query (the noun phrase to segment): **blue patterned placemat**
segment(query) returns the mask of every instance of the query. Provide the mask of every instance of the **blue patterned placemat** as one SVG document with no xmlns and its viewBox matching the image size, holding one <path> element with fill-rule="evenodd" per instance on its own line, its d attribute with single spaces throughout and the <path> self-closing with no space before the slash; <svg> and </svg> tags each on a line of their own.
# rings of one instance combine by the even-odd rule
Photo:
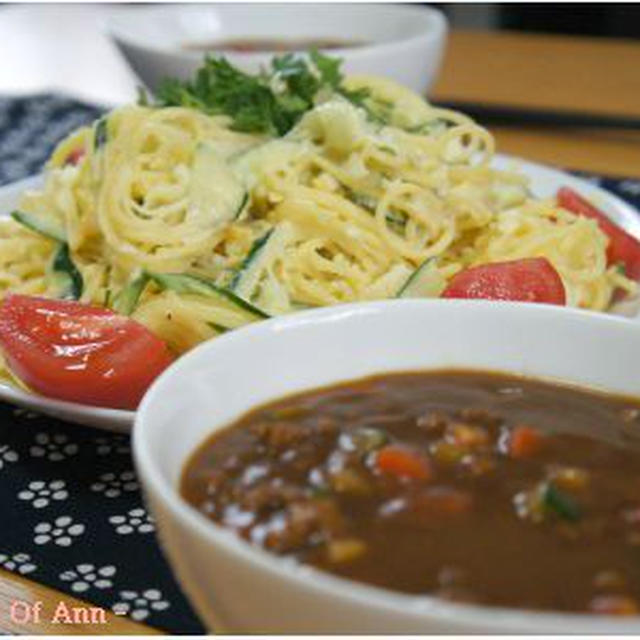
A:
<svg viewBox="0 0 640 640">
<path fill-rule="evenodd" d="M 133 467 L 128 437 L 72 425 L 0 403 L 0 566 L 53 588 L 175 634 L 200 634 L 204 629 L 180 590 L 155 538 L 154 525 L 145 508 Z M 58 141 L 76 127 L 94 120 L 100 113 L 99 109 L 52 94 L 16 99 L 0 98 L 0 185 L 38 173 Z"/>
<path fill-rule="evenodd" d="M 73 595 L 173 633 L 202 633 L 203 628 L 181 593 L 156 542 L 153 523 L 145 509 L 133 467 L 128 437 L 72 425 L 0 403 L 0 510 L 3 515 L 0 530 L 0 566 Z M 0 185 L 38 173 L 58 140 L 73 129 L 96 118 L 100 113 L 99 109 L 52 94 L 17 99 L 0 98 Z M 585 176 L 590 179 L 640 208 L 640 180 Z"/>
</svg>

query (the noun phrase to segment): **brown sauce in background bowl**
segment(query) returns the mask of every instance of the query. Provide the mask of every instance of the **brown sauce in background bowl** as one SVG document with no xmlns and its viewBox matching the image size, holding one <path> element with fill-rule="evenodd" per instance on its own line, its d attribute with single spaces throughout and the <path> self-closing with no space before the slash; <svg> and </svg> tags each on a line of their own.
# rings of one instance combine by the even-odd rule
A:
<svg viewBox="0 0 640 640">
<path fill-rule="evenodd" d="M 438 371 L 378 376 L 288 397 L 253 410 L 206 441 L 185 465 L 180 491 L 186 500 L 213 521 L 232 530 L 255 545 L 343 577 L 398 591 L 484 605 L 638 616 L 640 603 L 640 403 L 635 400 L 536 380 L 484 372 Z"/>
<path fill-rule="evenodd" d="M 273 52 L 280 53 L 305 51 L 314 49 L 321 50 L 328 50 L 359 47 L 366 45 L 363 41 L 322 38 L 302 38 L 298 39 L 276 38 L 259 38 L 231 38 L 224 40 L 213 40 L 209 42 L 189 42 L 181 44 L 184 50 L 216 53 L 217 52 L 252 53 L 266 53 Z"/>
</svg>

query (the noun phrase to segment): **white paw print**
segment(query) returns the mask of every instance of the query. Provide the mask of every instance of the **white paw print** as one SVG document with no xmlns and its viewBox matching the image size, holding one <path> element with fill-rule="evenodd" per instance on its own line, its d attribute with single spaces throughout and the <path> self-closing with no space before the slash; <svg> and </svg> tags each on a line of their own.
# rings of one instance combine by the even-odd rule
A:
<svg viewBox="0 0 640 640">
<path fill-rule="evenodd" d="M 66 582 L 71 582 L 71 590 L 78 593 L 84 592 L 93 587 L 103 590 L 113 588 L 113 583 L 111 579 L 116 573 L 116 568 L 112 565 L 108 565 L 98 568 L 92 564 L 81 564 L 75 566 L 73 570 L 68 570 L 60 574 L 60 579 Z"/>
<path fill-rule="evenodd" d="M 619 184 L 619 189 L 624 192 L 628 193 L 635 196 L 640 196 L 640 181 L 636 180 L 625 180 Z"/>
<path fill-rule="evenodd" d="M 134 471 L 126 471 L 119 474 L 116 474 L 111 472 L 103 474 L 99 477 L 99 480 L 91 485 L 91 490 L 96 492 L 103 493 L 105 497 L 111 498 L 115 498 L 119 496 L 124 492 L 129 492 L 138 490 L 139 486 Z"/>
<path fill-rule="evenodd" d="M 68 442 L 68 437 L 64 434 L 56 434 L 50 435 L 46 433 L 38 433 L 35 437 L 35 444 L 30 449 L 30 454 L 34 457 L 43 457 L 51 461 L 60 461 L 77 453 L 79 448 L 77 444 Z"/>
<path fill-rule="evenodd" d="M 114 436 L 110 437 L 97 437 L 94 441 L 96 445 L 96 454 L 102 456 L 113 453 L 125 455 L 131 453 L 130 442 L 126 436 Z"/>
<path fill-rule="evenodd" d="M 22 408 L 16 408 L 12 411 L 14 416 L 20 418 L 24 418 L 28 420 L 32 420 L 37 419 L 41 415 L 28 409 Z"/>
<path fill-rule="evenodd" d="M 0 564 L 4 569 L 24 575 L 28 574 L 36 570 L 37 566 L 33 563 L 30 555 L 25 553 L 17 553 L 12 555 L 0 554 Z"/>
<path fill-rule="evenodd" d="M 135 532 L 142 533 L 146 533 L 153 532 L 155 528 L 153 522 L 153 518 L 142 508 L 136 508 L 131 510 L 125 515 L 116 515 L 109 517 L 109 521 L 115 528 L 116 533 L 123 535 L 127 535 Z"/>
<path fill-rule="evenodd" d="M 73 542 L 73 538 L 77 537 L 83 534 L 85 530 L 85 525 L 80 523 L 74 523 L 73 518 L 69 516 L 62 516 L 55 519 L 53 523 L 46 522 L 38 523 L 34 528 L 35 537 L 33 542 L 38 545 L 43 545 L 53 541 L 57 546 L 69 547 Z"/>
<path fill-rule="evenodd" d="M 43 508 L 49 505 L 51 501 L 61 501 L 66 500 L 69 494 L 65 488 L 67 484 L 62 480 L 55 480 L 50 482 L 40 481 L 34 481 L 30 482 L 27 489 L 18 493 L 18 499 L 31 502 L 31 506 L 37 509 Z"/>
<path fill-rule="evenodd" d="M 18 461 L 19 457 L 17 453 L 11 449 L 10 449 L 8 445 L 0 445 L 0 469 L 3 468 L 5 464 L 9 463 L 13 463 Z"/>
<path fill-rule="evenodd" d="M 169 608 L 170 603 L 162 599 L 162 593 L 156 589 L 149 589 L 142 592 L 132 591 L 121 591 L 119 594 L 121 600 L 112 606 L 112 610 L 117 614 L 130 616 L 134 620 L 141 621 L 147 618 L 152 611 L 161 611 Z"/>
</svg>

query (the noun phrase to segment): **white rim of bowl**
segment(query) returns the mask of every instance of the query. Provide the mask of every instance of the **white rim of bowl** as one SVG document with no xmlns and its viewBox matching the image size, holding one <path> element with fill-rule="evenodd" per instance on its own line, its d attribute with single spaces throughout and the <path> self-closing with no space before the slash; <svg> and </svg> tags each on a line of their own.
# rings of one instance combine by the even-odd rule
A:
<svg viewBox="0 0 640 640">
<path fill-rule="evenodd" d="M 387 8 L 399 12 L 427 17 L 422 32 L 405 38 L 399 38 L 387 41 L 376 41 L 355 47 L 333 48 L 324 52 L 331 55 L 354 58 L 369 55 L 374 51 L 384 52 L 402 46 L 406 46 L 425 39 L 434 40 L 448 32 L 448 23 L 444 14 L 435 8 L 423 6 L 419 9 L 406 5 L 381 5 Z M 121 9 L 108 18 L 105 23 L 106 29 L 113 39 L 123 44 L 159 54 L 193 60 L 202 60 L 207 52 L 199 52 L 171 47 L 164 47 L 155 43 L 146 43 L 133 37 L 121 30 L 118 23 L 124 14 Z M 256 60 L 284 54 L 288 52 L 230 52 L 235 57 L 241 57 L 247 61 Z M 138 13 L 149 12 L 161 13 L 182 9 L 174 6 L 169 7 L 158 6 L 146 8 L 132 9 Z M 196 10 L 197 5 L 186 5 L 188 11 Z M 223 56 L 223 51 L 215 52 Z"/>
<path fill-rule="evenodd" d="M 301 323 L 328 321 L 337 314 L 352 311 L 365 314 L 378 314 L 387 309 L 427 305 L 468 307 L 470 302 L 477 308 L 495 309 L 487 313 L 514 314 L 539 314 L 541 321 L 558 314 L 591 324 L 616 325 L 626 331 L 640 331 L 640 325 L 628 319 L 585 310 L 532 303 L 433 299 L 429 300 L 391 300 L 347 304 L 304 311 L 288 316 L 274 318 L 247 326 L 207 342 L 190 352 L 161 374 L 144 397 L 136 415 L 133 433 L 133 453 L 139 474 L 153 489 L 153 493 L 175 517 L 212 545 L 222 546 L 226 551 L 264 571 L 295 583 L 310 591 L 328 593 L 359 605 L 412 616 L 426 616 L 444 622 L 448 620 L 457 624 L 484 625 L 490 628 L 500 628 L 500 632 L 531 633 L 537 628 L 547 633 L 571 633 L 577 629 L 588 634 L 619 634 L 640 633 L 640 617 L 622 619 L 616 616 L 596 616 L 592 614 L 552 612 L 454 603 L 428 595 L 414 596 L 335 576 L 330 573 L 280 557 L 250 543 L 207 518 L 183 499 L 176 488 L 167 481 L 144 444 L 149 428 L 146 423 L 146 415 L 156 396 L 164 393 L 163 387 L 190 365 L 191 359 L 198 359 L 202 350 L 210 350 L 221 341 L 250 341 L 252 335 L 271 331 L 273 327 L 280 331 Z"/>
</svg>

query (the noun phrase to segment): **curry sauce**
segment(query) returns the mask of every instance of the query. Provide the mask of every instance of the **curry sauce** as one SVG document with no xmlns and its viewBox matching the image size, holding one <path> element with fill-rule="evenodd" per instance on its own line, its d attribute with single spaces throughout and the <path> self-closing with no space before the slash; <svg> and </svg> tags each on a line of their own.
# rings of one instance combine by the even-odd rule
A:
<svg viewBox="0 0 640 640">
<path fill-rule="evenodd" d="M 181 488 L 183 497 L 206 516 L 258 546 L 343 577 L 402 592 L 495 606 L 627 615 L 640 613 L 640 403 L 634 400 L 531 379 L 484 372 L 438 371 L 378 376 L 285 398 L 254 410 L 204 443 L 185 466 Z"/>
</svg>

